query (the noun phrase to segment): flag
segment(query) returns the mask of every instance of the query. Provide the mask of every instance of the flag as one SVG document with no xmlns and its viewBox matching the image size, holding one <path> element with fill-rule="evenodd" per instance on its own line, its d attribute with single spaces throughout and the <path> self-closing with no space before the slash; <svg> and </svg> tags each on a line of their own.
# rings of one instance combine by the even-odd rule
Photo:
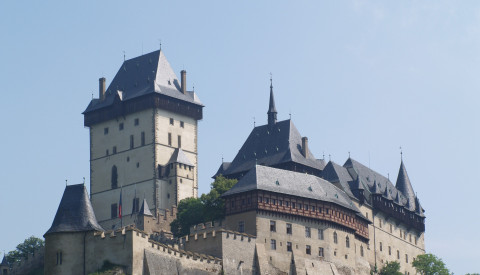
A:
<svg viewBox="0 0 480 275">
<path fill-rule="evenodd" d="M 122 218 L 122 190 L 121 190 L 119 202 L 119 218 Z"/>
</svg>

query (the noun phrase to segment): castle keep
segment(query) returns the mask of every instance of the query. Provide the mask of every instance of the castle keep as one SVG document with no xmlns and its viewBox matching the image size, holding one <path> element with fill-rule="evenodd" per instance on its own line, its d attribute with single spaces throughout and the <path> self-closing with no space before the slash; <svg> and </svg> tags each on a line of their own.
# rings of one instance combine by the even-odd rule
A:
<svg viewBox="0 0 480 275">
<path fill-rule="evenodd" d="M 99 98 L 91 101 L 84 113 L 84 124 L 90 131 L 90 198 L 83 184 L 67 186 L 51 227 L 45 234 L 44 274 L 88 274 L 99 270 L 106 261 L 121 267 L 129 274 L 368 274 L 376 267 L 380 268 L 388 261 L 399 261 L 403 274 L 416 274 L 411 262 L 424 251 L 425 214 L 419 199 L 415 193 L 402 158 L 396 183 L 350 157 L 342 165 L 316 158 L 309 148 L 309 139 L 301 135 L 291 120 L 278 121 L 272 82 L 266 124 L 255 127 L 231 162 L 223 162 L 214 176 L 238 179 L 238 183 L 221 196 L 225 201 L 225 219 L 190 227 L 190 234 L 179 239 L 173 238 L 170 232 L 170 223 L 176 218 L 176 207 L 180 200 L 198 196 L 198 182 L 197 135 L 203 107 L 196 94 L 186 89 L 186 72 L 182 71 L 179 81 L 161 50 L 124 61 L 108 88 L 104 78 L 99 79 Z M 9 274 L 22 274 L 18 269 L 3 269 Z"/>
</svg>

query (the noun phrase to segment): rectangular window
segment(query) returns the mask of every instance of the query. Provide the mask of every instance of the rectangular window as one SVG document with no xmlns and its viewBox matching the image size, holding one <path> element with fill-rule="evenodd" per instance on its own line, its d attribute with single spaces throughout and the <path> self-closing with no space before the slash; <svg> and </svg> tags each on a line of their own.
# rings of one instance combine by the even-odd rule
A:
<svg viewBox="0 0 480 275">
<path fill-rule="evenodd" d="M 311 209 L 312 212 L 315 212 L 315 206 L 312 206 Z"/>
<path fill-rule="evenodd" d="M 381 241 L 379 244 L 379 248 L 381 252 L 383 250 L 383 246 Z"/>
<path fill-rule="evenodd" d="M 286 225 L 286 233 L 290 235 L 292 235 L 292 224 L 288 223 Z"/>
<path fill-rule="evenodd" d="M 124 123 L 119 123 L 119 131 L 122 131 L 124 128 Z"/>
<path fill-rule="evenodd" d="M 109 133 L 109 129 L 110 128 L 106 127 L 104 129 L 104 135 L 107 135 Z"/>
<path fill-rule="evenodd" d="M 307 238 L 311 238 L 311 228 L 309 227 L 305 227 L 305 237 Z"/>
<path fill-rule="evenodd" d="M 408 262 L 408 254 L 405 254 L 405 258 L 407 264 Z"/>
<path fill-rule="evenodd" d="M 281 206 L 283 206 L 283 200 L 279 200 L 279 201 L 278 205 Z"/>
<path fill-rule="evenodd" d="M 111 204 L 111 217 L 112 219 L 117 217 L 117 204 L 115 203 L 113 204 Z"/>
<path fill-rule="evenodd" d="M 169 124 L 170 122 L 170 125 L 174 125 L 174 119 L 172 118 L 170 118 L 169 122 L 170 120 Z"/>
<path fill-rule="evenodd" d="M 262 199 L 261 195 L 258 199 L 258 202 L 263 202 Z"/>
<path fill-rule="evenodd" d="M 183 128 L 184 128 L 184 122 L 182 121 L 180 121 L 180 127 Z"/>
<path fill-rule="evenodd" d="M 134 125 L 136 126 L 139 125 L 139 120 L 137 117 L 134 121 Z"/>
<path fill-rule="evenodd" d="M 182 136 L 178 135 L 178 148 L 179 148 L 183 147 L 181 145 L 181 137 Z"/>
<path fill-rule="evenodd" d="M 270 203 L 270 199 L 269 198 L 265 198 L 265 203 L 268 203 L 266 204 Z"/>
<path fill-rule="evenodd" d="M 417 245 L 417 237 L 414 237 L 415 245 Z"/>
<path fill-rule="evenodd" d="M 285 204 L 286 207 L 289 207 L 290 206 L 290 202 L 288 201 L 286 201 Z"/>
<path fill-rule="evenodd" d="M 271 250 L 276 250 L 276 240 L 272 239 L 271 240 Z"/>
<path fill-rule="evenodd" d="M 400 252 L 401 251 L 397 250 L 397 259 L 400 259 Z"/>
<path fill-rule="evenodd" d="M 319 257 L 324 257 L 324 248 L 323 247 L 319 247 Z"/>
<path fill-rule="evenodd" d="M 304 206 L 304 210 L 308 211 L 309 210 L 309 206 L 305 204 Z"/>
<path fill-rule="evenodd" d="M 392 225 L 390 223 L 390 232 L 391 234 L 393 230 L 392 229 Z"/>
<path fill-rule="evenodd" d="M 298 209 L 302 210 L 302 204 L 300 202 L 298 205 Z"/>
<path fill-rule="evenodd" d="M 245 222 L 243 221 L 239 221 L 238 224 L 238 232 L 243 233 L 245 232 Z"/>
<path fill-rule="evenodd" d="M 233 199 L 231 202 L 231 208 L 235 208 L 235 202 Z"/>
<path fill-rule="evenodd" d="M 389 245 L 388 250 L 389 255 L 391 255 L 391 247 Z"/>
<path fill-rule="evenodd" d="M 116 154 L 117 152 L 117 147 L 115 146 L 113 146 L 112 150 L 113 154 Z"/>
<path fill-rule="evenodd" d="M 250 205 L 251 203 L 251 198 L 247 198 L 247 204 Z"/>
<path fill-rule="evenodd" d="M 271 219 L 270 224 L 270 232 L 276 232 L 276 221 L 272 221 Z"/>
<path fill-rule="evenodd" d="M 295 202 L 292 202 L 292 207 L 294 210 L 296 205 Z"/>
<path fill-rule="evenodd" d="M 318 229 L 318 239 L 320 240 L 324 240 L 324 233 L 323 229 Z"/>
<path fill-rule="evenodd" d="M 130 149 L 133 149 L 134 147 L 134 136 L 132 135 L 130 135 Z"/>
<path fill-rule="evenodd" d="M 106 150 L 106 156 L 110 155 L 109 154 L 109 150 L 107 148 Z"/>
<path fill-rule="evenodd" d="M 145 144 L 145 132 L 141 132 L 141 145 L 144 146 Z"/>
<path fill-rule="evenodd" d="M 306 245 L 306 253 L 307 255 L 311 255 L 311 246 L 310 245 Z"/>
<path fill-rule="evenodd" d="M 170 133 L 168 133 L 168 145 L 171 146 L 172 146 L 172 134 Z"/>
<path fill-rule="evenodd" d="M 62 252 L 60 251 L 59 250 L 56 254 L 56 263 L 57 265 L 61 265 L 62 263 Z M 6 275 L 8 271 L 6 269 L 5 271 L 4 269 L 3 274 Z"/>
<path fill-rule="evenodd" d="M 276 205 L 276 199 L 272 199 L 272 204 L 275 205 Z"/>
<path fill-rule="evenodd" d="M 379 227 L 382 228 L 382 221 L 383 220 L 379 219 Z"/>
<path fill-rule="evenodd" d="M 287 252 L 291 252 L 292 250 L 292 243 L 291 242 L 287 242 Z"/>
</svg>

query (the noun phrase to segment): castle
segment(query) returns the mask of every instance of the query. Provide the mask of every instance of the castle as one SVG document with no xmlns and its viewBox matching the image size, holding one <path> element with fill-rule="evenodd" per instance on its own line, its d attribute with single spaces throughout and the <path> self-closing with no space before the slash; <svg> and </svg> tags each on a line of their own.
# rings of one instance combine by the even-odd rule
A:
<svg viewBox="0 0 480 275">
<path fill-rule="evenodd" d="M 99 270 L 106 261 L 122 267 L 129 274 L 243 274 L 368 274 L 377 267 L 381 268 L 387 261 L 399 261 L 403 274 L 416 274 L 411 264 L 417 255 L 425 253 L 424 235 L 425 229 L 424 209 L 414 191 L 402 158 L 396 183 L 349 157 L 343 165 L 317 158 L 308 148 L 308 137 L 302 137 L 292 120 L 277 121 L 273 87 L 271 82 L 267 124 L 255 127 L 233 160 L 222 163 L 215 175 L 238 179 L 238 183 L 221 196 L 225 199 L 225 220 L 192 226 L 189 235 L 176 239 L 172 237 L 169 224 L 176 218 L 176 206 L 183 198 L 198 197 L 198 174 L 197 143 L 198 121 L 202 119 L 203 106 L 195 92 L 186 90 L 186 71 L 181 71 L 180 81 L 175 75 L 163 52 L 159 50 L 125 61 L 107 89 L 105 77 L 99 79 L 99 98 L 92 100 L 84 112 L 84 124 L 90 131 L 90 197 L 83 184 L 67 186 L 51 227 L 45 234 L 44 274 L 88 274 Z M 14 269 L 4 269 L 6 274 L 22 274 Z"/>
</svg>

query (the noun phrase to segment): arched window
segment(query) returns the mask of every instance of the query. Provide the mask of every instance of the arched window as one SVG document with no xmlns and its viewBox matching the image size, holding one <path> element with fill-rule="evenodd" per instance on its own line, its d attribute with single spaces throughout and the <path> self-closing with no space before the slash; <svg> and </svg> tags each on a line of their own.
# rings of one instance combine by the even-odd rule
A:
<svg viewBox="0 0 480 275">
<path fill-rule="evenodd" d="M 348 235 L 346 238 L 346 247 L 349 248 L 350 246 L 350 241 Z"/>
<path fill-rule="evenodd" d="M 112 189 L 116 189 L 118 186 L 118 177 L 117 168 L 115 165 L 112 167 L 111 182 L 111 187 Z"/>
<path fill-rule="evenodd" d="M 335 245 L 336 244 L 338 243 L 338 237 L 336 232 L 334 232 L 333 237 Z"/>
</svg>

